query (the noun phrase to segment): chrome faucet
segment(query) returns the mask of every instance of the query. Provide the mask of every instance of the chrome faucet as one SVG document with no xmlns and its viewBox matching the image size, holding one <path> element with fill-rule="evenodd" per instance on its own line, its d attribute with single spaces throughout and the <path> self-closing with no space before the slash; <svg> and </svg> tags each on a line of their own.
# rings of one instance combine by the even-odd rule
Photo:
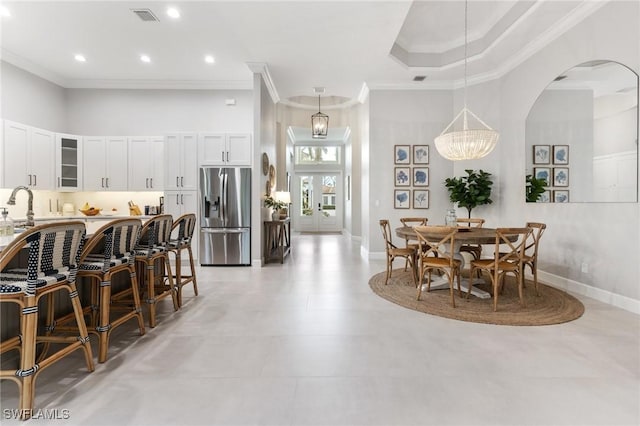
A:
<svg viewBox="0 0 640 426">
<path fill-rule="evenodd" d="M 35 226 L 34 220 L 33 203 L 33 193 L 28 187 L 24 186 L 19 186 L 14 188 L 7 203 L 9 205 L 15 205 L 16 203 L 15 199 L 16 195 L 19 190 L 26 190 L 28 193 L 28 209 L 26 214 L 27 220 L 24 226 Z"/>
</svg>

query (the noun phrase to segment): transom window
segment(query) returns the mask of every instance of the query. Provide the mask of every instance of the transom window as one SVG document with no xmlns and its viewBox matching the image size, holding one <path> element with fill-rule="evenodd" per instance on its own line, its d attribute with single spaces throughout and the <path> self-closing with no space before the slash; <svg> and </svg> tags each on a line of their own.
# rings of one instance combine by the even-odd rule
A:
<svg viewBox="0 0 640 426">
<path fill-rule="evenodd" d="M 295 146 L 295 164 L 300 165 L 323 164 L 340 164 L 341 161 L 340 156 L 340 146 Z"/>
</svg>

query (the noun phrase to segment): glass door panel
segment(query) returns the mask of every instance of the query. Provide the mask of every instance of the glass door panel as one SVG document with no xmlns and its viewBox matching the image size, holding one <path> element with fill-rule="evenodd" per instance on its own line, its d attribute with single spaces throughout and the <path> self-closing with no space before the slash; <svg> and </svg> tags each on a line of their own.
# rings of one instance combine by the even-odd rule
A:
<svg viewBox="0 0 640 426">
<path fill-rule="evenodd" d="M 293 209 L 295 213 L 293 217 L 295 230 L 311 232 L 326 231 L 340 231 L 342 226 L 342 208 L 340 183 L 341 179 L 340 175 L 335 173 L 330 174 L 318 173 L 298 173 L 294 182 L 294 190 Z"/>
</svg>

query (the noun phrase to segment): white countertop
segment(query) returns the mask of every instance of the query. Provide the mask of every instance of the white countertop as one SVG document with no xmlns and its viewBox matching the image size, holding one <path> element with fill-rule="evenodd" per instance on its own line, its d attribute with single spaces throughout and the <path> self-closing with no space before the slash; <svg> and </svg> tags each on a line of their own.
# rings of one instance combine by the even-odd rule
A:
<svg viewBox="0 0 640 426">
<path fill-rule="evenodd" d="M 150 215 L 141 215 L 137 216 L 121 215 L 108 216 L 99 214 L 95 216 L 87 216 L 83 215 L 77 216 L 39 216 L 34 218 L 36 225 L 42 224 L 55 221 L 60 221 L 81 220 L 86 221 L 86 231 L 89 236 L 102 226 L 102 223 L 95 223 L 122 218 L 140 218 L 143 222 L 153 217 Z M 11 241 L 21 233 L 16 233 L 12 236 L 0 236 L 0 251 L 4 249 Z M 24 218 L 13 219 L 15 223 L 20 223 L 27 220 Z"/>
</svg>

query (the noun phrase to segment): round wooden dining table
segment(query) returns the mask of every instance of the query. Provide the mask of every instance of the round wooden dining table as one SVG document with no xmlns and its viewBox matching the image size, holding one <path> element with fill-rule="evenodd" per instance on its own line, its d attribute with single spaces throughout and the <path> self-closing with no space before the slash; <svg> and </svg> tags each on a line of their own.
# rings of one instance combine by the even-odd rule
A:
<svg viewBox="0 0 640 426">
<path fill-rule="evenodd" d="M 464 268 L 465 260 L 460 251 L 460 247 L 464 244 L 495 244 L 496 238 L 496 228 L 463 228 L 459 227 L 458 232 L 455 237 L 454 252 L 454 258 L 459 259 L 462 263 L 461 268 Z M 491 298 L 490 294 L 473 286 L 473 284 L 483 283 L 484 280 L 476 278 L 470 283 L 469 279 L 463 278 L 461 281 L 461 289 L 466 292 L 470 284 L 472 287 L 471 293 L 477 297 L 482 298 Z M 417 240 L 416 230 L 412 227 L 407 226 L 403 226 L 395 229 L 396 235 L 401 238 L 411 240 Z M 447 280 L 442 281 L 434 280 L 431 285 L 431 290 L 436 290 L 442 288 L 450 288 Z M 421 230 L 421 233 L 427 238 L 439 239 L 437 235 L 430 235 L 426 232 Z"/>
</svg>

